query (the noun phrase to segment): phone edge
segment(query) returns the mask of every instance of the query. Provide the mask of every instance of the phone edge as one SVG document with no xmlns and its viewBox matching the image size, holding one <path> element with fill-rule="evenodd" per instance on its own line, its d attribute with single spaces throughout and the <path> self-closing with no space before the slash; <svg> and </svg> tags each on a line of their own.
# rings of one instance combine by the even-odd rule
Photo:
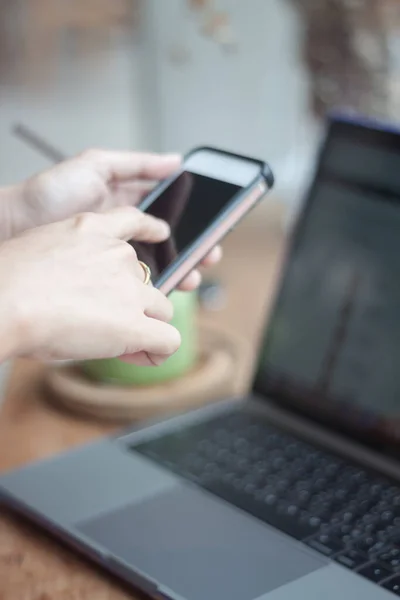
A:
<svg viewBox="0 0 400 600">
<path fill-rule="evenodd" d="M 266 194 L 270 189 L 268 182 L 263 178 L 258 178 L 254 184 L 249 188 L 245 189 L 220 216 L 216 222 L 206 230 L 194 246 L 190 246 L 180 260 L 178 264 L 172 264 L 166 273 L 157 281 L 152 284 L 167 296 L 177 288 L 177 287 L 192 270 L 197 267 L 200 263 L 214 247 L 220 243 L 224 237 L 230 233 L 238 224 L 258 203 Z"/>
</svg>

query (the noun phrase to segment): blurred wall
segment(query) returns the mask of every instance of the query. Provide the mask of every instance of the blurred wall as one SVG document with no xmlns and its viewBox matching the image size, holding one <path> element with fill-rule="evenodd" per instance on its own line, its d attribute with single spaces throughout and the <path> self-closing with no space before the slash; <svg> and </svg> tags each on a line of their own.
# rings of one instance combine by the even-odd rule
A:
<svg viewBox="0 0 400 600">
<path fill-rule="evenodd" d="M 21 120 L 71 155 L 88 146 L 184 151 L 197 144 L 213 144 L 262 157 L 270 161 L 277 175 L 277 192 L 289 203 L 295 204 L 312 161 L 316 132 L 308 111 L 308 78 L 301 61 L 299 49 L 302 33 L 302 23 L 290 0 L 220 0 L 216 4 L 231 17 L 237 47 L 230 51 L 224 50 L 213 40 L 202 35 L 201 12 L 190 10 L 186 0 L 141 0 L 140 20 L 130 36 L 116 36 L 111 46 L 94 61 L 82 63 L 66 45 L 58 62 L 54 82 L 35 93 L 32 89 L 0 84 L 0 184 L 18 180 L 48 165 L 47 161 L 10 136 L 12 122 Z"/>
<path fill-rule="evenodd" d="M 0 85 L 0 185 L 19 180 L 39 170 L 47 167 L 50 163 L 11 135 L 11 126 L 20 120 L 68 154 L 74 154 L 87 147 L 129 148 L 142 146 L 139 112 L 134 91 L 139 69 L 136 59 L 138 55 L 134 50 L 135 42 L 123 36 L 116 37 L 112 44 L 93 60 L 83 63 L 67 51 L 61 53 L 54 78 L 35 89 L 27 85 Z"/>
</svg>

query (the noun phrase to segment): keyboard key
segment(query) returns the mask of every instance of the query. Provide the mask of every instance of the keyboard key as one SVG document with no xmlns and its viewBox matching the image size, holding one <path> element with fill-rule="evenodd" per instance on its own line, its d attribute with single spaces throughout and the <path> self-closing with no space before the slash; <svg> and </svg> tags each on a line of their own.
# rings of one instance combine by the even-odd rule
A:
<svg viewBox="0 0 400 600">
<path fill-rule="evenodd" d="M 319 534 L 306 542 L 308 546 L 327 556 L 331 556 L 343 550 L 343 544 L 340 540 L 333 537 L 328 534 Z"/>
<path fill-rule="evenodd" d="M 372 563 L 364 567 L 357 572 L 364 577 L 376 583 L 379 583 L 385 579 L 386 579 L 392 575 L 391 571 L 381 566 L 377 563 Z"/>
<path fill-rule="evenodd" d="M 319 517 L 313 516 L 308 519 L 308 521 L 309 525 L 313 528 L 315 529 L 319 528 L 321 524 L 321 520 Z"/>
<path fill-rule="evenodd" d="M 395 516 L 393 512 L 389 510 L 385 510 L 381 515 L 381 521 L 386 522 L 392 522 Z"/>
<path fill-rule="evenodd" d="M 340 503 L 345 503 L 348 499 L 350 495 L 350 493 L 348 489 L 342 487 L 338 487 L 335 491 L 335 499 Z"/>
<path fill-rule="evenodd" d="M 384 550 L 387 545 L 387 541 L 383 540 L 379 540 L 377 536 L 371 535 L 364 538 L 356 540 L 356 546 L 358 550 L 367 554 L 373 553 L 375 554 L 380 552 Z"/>
<path fill-rule="evenodd" d="M 282 501 L 278 503 L 277 508 L 277 513 L 281 515 L 286 515 L 290 517 L 295 517 L 300 513 L 300 509 L 296 505 L 289 503 L 285 501 Z"/>
<path fill-rule="evenodd" d="M 370 537 L 364 540 L 357 540 L 355 546 L 358 550 L 368 555 L 371 559 L 375 559 L 377 555 L 378 555 L 387 549 L 388 545 L 388 539 L 384 540 L 380 540 L 375 537 Z"/>
<path fill-rule="evenodd" d="M 400 570 L 400 547 L 395 547 L 381 553 L 377 556 L 377 560 L 381 563 L 388 568 L 395 570 Z"/>
<path fill-rule="evenodd" d="M 352 570 L 356 569 L 360 567 L 368 562 L 368 557 L 362 553 L 354 549 L 348 549 L 348 550 L 336 556 L 335 560 L 339 563 L 348 568 Z"/>
<path fill-rule="evenodd" d="M 392 592 L 396 595 L 400 597 L 400 576 L 397 576 L 392 579 L 384 584 L 383 585 L 382 587 Z"/>
<path fill-rule="evenodd" d="M 270 506 L 277 504 L 278 500 L 277 496 L 275 494 L 271 493 L 272 494 L 267 494 L 265 497 L 265 503 Z"/>
<path fill-rule="evenodd" d="M 305 490 L 301 490 L 301 491 L 294 494 L 293 497 L 296 498 L 298 504 L 303 507 L 306 507 L 309 503 L 311 495 L 309 491 Z"/>
</svg>

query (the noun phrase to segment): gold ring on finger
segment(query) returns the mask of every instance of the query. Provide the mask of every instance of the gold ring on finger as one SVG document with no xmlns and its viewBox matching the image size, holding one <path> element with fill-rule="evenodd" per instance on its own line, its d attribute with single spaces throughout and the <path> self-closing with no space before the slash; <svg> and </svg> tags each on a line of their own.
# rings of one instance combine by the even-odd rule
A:
<svg viewBox="0 0 400 600">
<path fill-rule="evenodd" d="M 150 283 L 151 279 L 151 270 L 149 266 L 145 263 L 142 261 L 138 261 L 144 273 L 144 279 L 143 283 L 146 285 L 148 285 Z"/>
</svg>

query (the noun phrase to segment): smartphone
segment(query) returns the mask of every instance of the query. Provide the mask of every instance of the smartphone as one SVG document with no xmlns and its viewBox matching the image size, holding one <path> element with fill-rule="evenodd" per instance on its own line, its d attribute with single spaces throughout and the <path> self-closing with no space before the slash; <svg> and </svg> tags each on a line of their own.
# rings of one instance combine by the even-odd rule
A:
<svg viewBox="0 0 400 600">
<path fill-rule="evenodd" d="M 131 241 L 139 260 L 145 262 L 151 269 L 153 285 L 167 295 L 172 292 L 192 269 L 196 267 L 210 251 L 265 195 L 272 188 L 274 179 L 272 172 L 268 165 L 262 161 L 234 154 L 215 148 L 201 147 L 193 150 L 185 156 L 181 169 L 170 178 L 160 183 L 141 203 L 139 208 L 149 214 L 166 221 L 171 229 L 171 236 L 166 242 L 153 244 Z"/>
</svg>

